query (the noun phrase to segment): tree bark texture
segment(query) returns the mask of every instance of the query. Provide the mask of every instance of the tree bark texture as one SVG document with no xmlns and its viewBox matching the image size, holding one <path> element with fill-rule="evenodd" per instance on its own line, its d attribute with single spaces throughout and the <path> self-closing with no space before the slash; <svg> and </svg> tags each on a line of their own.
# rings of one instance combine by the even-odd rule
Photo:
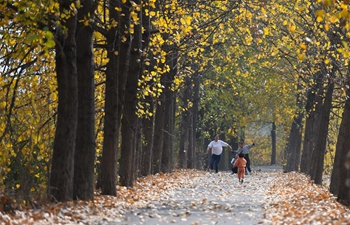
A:
<svg viewBox="0 0 350 225">
<path fill-rule="evenodd" d="M 58 90 L 58 109 L 57 124 L 53 149 L 52 166 L 50 180 L 50 193 L 53 200 L 62 201 L 69 201 L 73 199 L 73 186 L 74 164 L 74 159 L 77 123 L 78 99 L 77 69 L 76 66 L 76 42 L 75 38 L 76 26 L 76 16 L 73 15 L 63 22 L 63 24 L 67 29 L 66 33 L 61 33 L 56 42 L 56 67 Z M 70 1 L 65 1 L 60 4 L 61 10 L 69 10 Z"/>
<path fill-rule="evenodd" d="M 276 126 L 275 122 L 272 122 L 271 137 L 272 150 L 271 153 L 271 159 L 270 163 L 271 165 L 275 165 L 276 163 Z"/>
<path fill-rule="evenodd" d="M 306 110 L 306 117 L 303 146 L 303 150 L 301 160 L 300 167 L 300 171 L 310 176 L 311 159 L 312 153 L 315 147 L 318 134 L 320 127 L 320 121 L 319 119 L 321 116 L 322 99 L 321 95 L 323 91 L 322 86 L 322 75 L 317 74 L 315 79 L 316 83 L 308 93 L 308 96 L 305 108 Z"/>
<path fill-rule="evenodd" d="M 340 126 L 337 140 L 335 157 L 333 167 L 331 178 L 330 188 L 330 192 L 334 194 L 334 195 L 338 197 L 338 201 L 346 205 L 350 205 L 350 187 L 346 185 L 350 183 L 350 161 L 346 161 L 349 154 L 350 144 L 350 138 L 349 140 L 350 132 L 349 128 L 350 126 L 350 91 L 347 87 L 346 93 L 346 97 L 344 109 Z M 349 87 L 350 83 L 350 65 L 349 67 L 347 77 L 347 81 L 346 83 Z M 348 178 L 348 182 L 346 181 Z"/>
<path fill-rule="evenodd" d="M 77 64 L 78 86 L 78 120 L 74 170 L 74 179 L 73 190 L 75 199 L 88 200 L 93 200 L 94 196 L 94 172 L 95 150 L 95 107 L 94 92 L 95 88 L 94 83 L 94 71 L 93 38 L 93 31 L 92 26 L 85 26 L 83 21 L 87 18 L 92 21 L 93 18 L 95 7 L 93 0 L 87 0 L 82 2 L 82 7 L 78 9 L 78 22 L 76 35 L 77 45 Z"/>
<path fill-rule="evenodd" d="M 349 167 L 349 158 L 347 159 L 349 153 L 350 145 L 350 139 L 349 137 L 350 133 L 349 129 L 350 123 L 350 100 L 347 99 L 343 114 L 339 132 L 338 137 L 336 148 L 336 153 L 334 165 L 332 173 L 331 182 L 331 186 L 338 186 L 331 188 L 331 192 L 337 195 L 337 200 L 343 204 L 349 206 L 350 204 L 350 189 L 348 180 L 350 179 L 350 175 L 349 168 L 345 168 L 347 164 Z"/>
<path fill-rule="evenodd" d="M 153 115 L 148 118 L 142 118 L 142 126 L 141 130 L 142 134 L 142 142 L 141 159 L 142 157 L 140 168 L 140 172 L 142 176 L 147 176 L 145 175 L 151 174 L 151 167 L 153 142 L 153 131 L 154 117 Z M 151 97 L 148 97 L 150 104 L 150 111 L 153 112 L 153 108 L 154 103 L 152 101 Z"/>
<path fill-rule="evenodd" d="M 165 103 L 164 108 L 165 112 L 164 119 L 164 127 L 163 150 L 161 162 L 161 171 L 166 173 L 170 173 L 172 169 L 172 165 L 173 163 L 172 159 L 173 151 L 174 121 L 174 114 L 173 116 L 175 98 L 174 93 L 171 89 L 175 76 L 177 72 L 177 57 L 178 57 L 176 52 L 170 52 L 167 56 L 167 63 L 170 67 L 170 71 L 162 76 L 166 76 L 166 79 L 164 83 L 164 87 L 163 91 L 165 96 Z"/>
<path fill-rule="evenodd" d="M 136 144 L 137 136 L 136 138 L 138 127 L 138 118 L 136 112 L 136 108 L 138 100 L 137 98 L 138 82 L 141 72 L 141 63 L 142 33 L 141 31 L 142 27 L 142 23 L 134 26 L 134 35 L 131 36 L 131 48 L 130 61 L 125 92 L 124 103 L 124 107 L 123 111 L 121 133 L 122 140 L 121 151 L 121 156 L 119 172 L 121 185 L 125 186 L 132 187 L 136 177 L 135 158 Z M 140 0 L 135 2 L 136 4 L 140 4 Z M 141 17 L 139 12 L 139 17 Z"/>
<path fill-rule="evenodd" d="M 296 117 L 295 117 L 293 121 L 291 130 L 288 141 L 287 152 L 286 156 L 287 158 L 287 163 L 284 169 L 284 170 L 288 172 L 293 171 L 297 171 L 299 170 L 300 158 L 301 138 L 302 134 L 302 115 L 300 114 Z"/>
<path fill-rule="evenodd" d="M 163 104 L 165 104 L 165 97 L 163 92 L 157 102 L 156 108 L 155 121 L 154 133 L 153 142 L 152 166 L 151 171 L 152 169 L 152 174 L 160 173 L 163 146 L 164 130 L 164 124 L 165 110 Z"/>
<path fill-rule="evenodd" d="M 104 136 L 102 157 L 101 158 L 101 190 L 103 195 L 116 195 L 117 158 L 118 154 L 119 133 L 122 109 L 123 107 L 124 95 L 126 83 L 127 72 L 130 54 L 130 38 L 124 36 L 125 35 L 124 30 L 130 23 L 129 14 L 130 16 L 129 8 L 117 0 L 110 0 L 109 8 L 110 18 L 118 23 L 118 27 L 111 27 L 107 34 L 108 54 L 109 61 L 106 70 L 106 83 L 105 106 Z M 128 41 L 123 42 L 121 41 L 123 37 L 125 37 Z M 116 7 L 121 8 L 121 12 L 115 10 Z"/>
<path fill-rule="evenodd" d="M 140 155 L 141 159 L 140 164 L 140 175 L 145 176 L 151 173 L 152 150 L 153 146 L 154 118 L 153 114 L 146 117 L 141 118 L 141 151 Z M 149 51 L 148 51 L 149 43 L 151 33 L 151 24 L 149 15 L 142 14 L 142 26 L 144 30 L 143 37 L 143 52 L 147 52 L 150 55 L 153 54 Z M 148 104 L 149 108 L 149 112 L 153 113 L 154 109 L 154 99 L 150 96 L 145 96 L 144 102 Z M 148 66 L 144 64 L 145 57 L 142 57 L 142 67 L 143 65 L 142 71 L 148 70 L 150 72 L 152 64 L 151 62 Z M 146 10 L 151 10 L 149 5 L 144 7 L 143 13 Z M 153 83 L 153 80 L 149 81 Z M 152 58 L 151 56 L 148 57 Z"/>
<path fill-rule="evenodd" d="M 321 118 L 320 116 L 319 121 L 321 125 L 319 131 L 319 133 L 314 151 L 313 151 L 310 170 L 311 179 L 317 184 L 322 184 L 322 176 L 324 168 L 324 159 L 326 148 L 326 144 L 328 132 L 329 121 L 332 104 L 332 98 L 334 87 L 334 82 L 330 80 L 326 94 L 326 95 L 322 109 Z"/>
<path fill-rule="evenodd" d="M 188 103 L 191 99 L 192 92 L 191 87 L 191 81 L 190 77 L 186 77 L 184 83 L 184 90 L 183 88 L 181 99 L 182 105 L 183 111 L 182 109 L 181 119 L 180 132 L 181 130 L 180 141 L 180 146 L 179 151 L 178 164 L 180 168 L 186 168 L 188 165 L 188 161 L 192 160 L 191 155 L 188 154 L 189 150 L 189 137 L 191 118 L 191 111 L 189 110 Z"/>
<path fill-rule="evenodd" d="M 197 142 L 197 129 L 198 113 L 200 101 L 200 79 L 201 75 L 199 73 L 195 73 L 193 76 L 194 83 L 193 92 L 193 104 L 192 109 L 193 107 L 192 113 L 193 121 L 192 119 L 193 132 L 194 148 L 195 157 L 194 167 L 197 168 L 202 155 L 202 153 L 200 149 L 197 150 L 198 147 Z"/>
</svg>

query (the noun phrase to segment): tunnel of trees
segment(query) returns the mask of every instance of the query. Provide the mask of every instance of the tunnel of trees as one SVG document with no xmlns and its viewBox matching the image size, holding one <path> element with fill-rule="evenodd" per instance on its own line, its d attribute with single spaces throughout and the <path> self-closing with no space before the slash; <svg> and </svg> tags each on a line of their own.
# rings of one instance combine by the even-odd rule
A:
<svg viewBox="0 0 350 225">
<path fill-rule="evenodd" d="M 32 204 L 39 199 L 45 198 L 50 201 L 93 200 L 95 189 L 99 189 L 103 195 L 117 195 L 116 184 L 132 187 L 137 177 L 160 173 L 168 173 L 181 168 L 207 169 L 209 156 L 206 152 L 206 147 L 216 133 L 236 150 L 238 141 L 253 142 L 257 145 L 251 157 L 253 165 L 280 164 L 286 172 L 298 171 L 309 175 L 316 184 L 321 184 L 325 175 L 331 175 L 330 190 L 342 204 L 350 205 L 349 181 L 350 177 L 350 88 L 349 10 L 348 1 L 312 1 L 254 0 L 250 1 L 230 0 L 211 1 L 193 0 L 107 0 L 103 1 L 91 0 L 54 0 L 42 1 L 0 0 L 0 87 L 1 91 L 0 100 L 0 194 L 17 198 L 25 204 Z M 228 170 L 231 153 L 225 148 L 221 165 L 223 170 Z"/>
</svg>

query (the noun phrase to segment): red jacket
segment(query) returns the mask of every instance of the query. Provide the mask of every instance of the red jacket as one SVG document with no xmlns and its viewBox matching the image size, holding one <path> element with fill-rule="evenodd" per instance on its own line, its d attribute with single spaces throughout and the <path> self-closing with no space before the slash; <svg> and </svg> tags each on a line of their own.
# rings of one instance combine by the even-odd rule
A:
<svg viewBox="0 0 350 225">
<path fill-rule="evenodd" d="M 234 162 L 234 166 L 233 164 L 234 168 L 236 166 L 240 168 L 242 168 L 246 167 L 246 164 L 247 162 L 245 158 L 239 158 Z"/>
</svg>

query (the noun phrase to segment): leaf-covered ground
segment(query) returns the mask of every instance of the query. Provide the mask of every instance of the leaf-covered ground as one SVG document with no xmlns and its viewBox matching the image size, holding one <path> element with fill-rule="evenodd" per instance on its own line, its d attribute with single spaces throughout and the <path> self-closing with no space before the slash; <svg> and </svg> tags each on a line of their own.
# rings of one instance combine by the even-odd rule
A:
<svg viewBox="0 0 350 225">
<path fill-rule="evenodd" d="M 256 168 L 256 173 L 247 176 L 243 184 L 239 184 L 236 175 L 232 175 L 228 172 L 221 172 L 214 174 L 196 170 L 181 170 L 168 174 L 160 174 L 139 179 L 133 188 L 118 187 L 118 197 L 104 196 L 97 196 L 93 202 L 83 202 L 83 201 L 44 205 L 40 209 L 16 211 L 11 214 L 0 213 L 0 224 L 89 224 L 93 225 L 104 224 L 112 225 L 121 224 L 250 224 L 350 224 L 350 209 L 338 204 L 326 188 L 314 185 L 306 176 L 298 173 L 289 173 L 285 174 L 279 169 L 271 167 Z"/>
<path fill-rule="evenodd" d="M 331 195 L 327 188 L 323 186 L 316 185 L 307 177 L 302 174 L 293 172 L 288 174 L 279 173 L 270 185 L 268 195 L 269 200 L 265 207 L 267 212 L 266 214 L 268 219 L 274 224 L 350 224 L 350 208 L 342 205 L 337 202 L 335 197 Z"/>
</svg>

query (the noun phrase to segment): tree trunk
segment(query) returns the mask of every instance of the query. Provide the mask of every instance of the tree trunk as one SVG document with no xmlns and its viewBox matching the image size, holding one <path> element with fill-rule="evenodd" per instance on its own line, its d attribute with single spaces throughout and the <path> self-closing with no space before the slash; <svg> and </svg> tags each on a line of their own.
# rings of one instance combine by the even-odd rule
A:
<svg viewBox="0 0 350 225">
<path fill-rule="evenodd" d="M 121 153 L 119 173 L 120 178 L 120 182 L 122 186 L 132 187 L 135 175 L 134 164 L 134 159 L 136 148 L 136 141 L 135 143 L 136 137 L 136 127 L 138 118 L 130 105 L 132 105 L 132 101 L 126 100 L 124 106 L 124 112 L 122 120 L 122 125 L 121 130 L 122 132 L 121 137 L 122 135 Z M 132 93 L 127 90 L 127 93 Z M 130 98 L 132 97 L 127 97 Z"/>
<path fill-rule="evenodd" d="M 224 147 L 223 150 L 219 166 L 219 170 L 225 171 L 229 170 L 230 160 L 231 160 L 229 156 L 230 156 L 231 153 L 229 149 L 228 151 L 228 147 Z M 227 142 L 226 139 L 226 138 L 225 134 L 220 134 L 219 137 L 222 141 L 223 140 Z M 222 130 L 221 127 L 220 130 Z"/>
<path fill-rule="evenodd" d="M 115 0 L 110 0 L 109 10 L 110 16 L 110 20 L 118 22 L 118 27 L 111 27 L 107 34 L 108 56 L 109 61 L 106 70 L 106 83 L 105 106 L 104 136 L 102 157 L 101 158 L 101 190 L 103 195 L 111 195 L 116 196 L 117 157 L 118 153 L 119 132 L 122 108 L 123 108 L 124 95 L 125 89 L 130 52 L 130 38 L 124 36 L 125 34 L 124 29 L 129 26 L 129 9 L 119 1 Z M 121 12 L 115 10 L 115 7 L 122 8 Z M 129 41 L 121 42 L 123 36 Z"/>
<path fill-rule="evenodd" d="M 186 151 L 187 155 L 186 159 L 187 161 L 187 168 L 193 169 L 194 165 L 193 166 L 194 158 L 194 150 L 193 129 L 193 108 L 188 105 L 188 102 L 192 102 L 193 92 L 192 87 L 193 81 L 191 77 L 186 77 L 188 78 L 184 78 L 188 81 L 184 83 L 186 84 L 186 85 L 183 97 L 184 110 L 185 108 L 187 112 L 186 125 L 186 126 L 188 130 L 187 135 L 188 135 L 186 138 L 188 143 Z"/>
<path fill-rule="evenodd" d="M 322 75 L 317 74 L 315 79 L 316 83 L 308 93 L 308 97 L 305 108 L 307 114 L 306 118 L 304 136 L 303 149 L 300 166 L 300 171 L 306 174 L 310 175 L 311 159 L 312 153 L 315 146 L 318 135 L 320 123 L 318 119 L 321 114 L 322 98 L 321 96 L 323 91 L 322 86 Z"/>
<path fill-rule="evenodd" d="M 153 116 L 149 116 L 149 118 L 142 118 L 142 126 L 141 130 L 142 134 L 142 142 L 141 159 L 142 157 L 140 168 L 140 172 L 142 176 L 147 176 L 145 175 L 151 174 L 152 155 L 153 141 L 153 132 L 154 116 L 152 115 Z M 153 112 L 153 105 L 152 98 L 147 96 L 148 102 L 150 102 L 150 112 Z"/>
<path fill-rule="evenodd" d="M 141 74 L 141 66 L 142 34 L 141 30 L 142 24 L 140 24 L 134 26 L 134 35 L 132 38 L 131 50 L 130 65 L 128 72 L 125 94 L 124 101 L 124 107 L 122 121 L 122 131 L 121 135 L 122 139 L 120 167 L 119 172 L 121 185 L 125 186 L 132 187 L 136 177 L 135 162 L 136 141 L 135 143 L 138 128 L 137 127 L 138 118 L 136 112 L 136 108 L 138 100 L 137 95 L 139 75 Z M 140 4 L 140 0 L 135 2 L 136 4 Z M 141 17 L 140 12 L 138 17 Z"/>
<path fill-rule="evenodd" d="M 337 196 L 337 200 L 343 204 L 349 206 L 350 204 L 350 188 L 347 182 L 350 178 L 350 173 L 349 168 L 346 168 L 346 165 L 350 166 L 349 161 L 347 161 L 347 154 L 349 154 L 350 144 L 350 138 L 349 140 L 350 132 L 349 128 L 350 124 L 350 101 L 347 97 L 346 103 L 342 117 L 342 121 L 340 127 L 336 149 L 336 153 L 331 179 L 331 192 Z M 347 89 L 347 96 L 350 96 L 350 91 Z"/>
<path fill-rule="evenodd" d="M 187 168 L 191 168 L 190 169 L 194 168 L 194 144 L 193 127 L 193 109 L 192 107 L 188 109 L 189 117 L 189 121 L 188 119 L 189 124 L 188 135 L 188 141 L 187 158 Z"/>
<path fill-rule="evenodd" d="M 301 137 L 302 133 L 302 116 L 300 113 L 298 116 L 294 118 L 294 119 L 289 137 L 287 148 L 287 153 L 286 155 L 287 163 L 284 168 L 284 170 L 288 172 L 293 171 L 298 171 L 299 167 L 300 159 Z"/>
<path fill-rule="evenodd" d="M 135 180 L 139 177 L 141 177 L 141 163 L 144 159 L 142 157 L 142 143 L 141 124 L 141 120 L 139 117 L 137 120 L 137 126 L 135 142 L 135 150 L 134 163 L 135 177 L 132 179 Z"/>
<path fill-rule="evenodd" d="M 73 186 L 74 164 L 74 159 L 77 123 L 78 99 L 77 71 L 76 64 L 76 42 L 75 38 L 76 28 L 76 16 L 72 16 L 62 23 L 67 29 L 67 33 L 62 33 L 57 37 L 56 46 L 56 67 L 58 90 L 58 111 L 57 124 L 53 149 L 52 164 L 50 182 L 50 189 L 51 197 L 58 201 L 69 201 L 73 199 Z M 68 5 L 69 6 L 70 1 L 60 4 L 61 12 L 65 10 L 70 11 L 70 8 L 63 8 Z"/>
<path fill-rule="evenodd" d="M 164 127 L 163 150 L 161 162 L 161 171 L 167 173 L 171 172 L 172 168 L 173 143 L 174 129 L 174 117 L 173 113 L 174 109 L 174 103 L 175 99 L 173 90 L 171 89 L 174 79 L 174 78 L 177 73 L 177 52 L 170 52 L 167 56 L 167 60 L 170 70 L 168 73 L 162 76 L 166 76 L 166 82 L 164 83 L 164 87 L 163 91 L 166 99 L 164 107 L 165 111 L 164 123 Z"/>
<path fill-rule="evenodd" d="M 326 144 L 328 132 L 329 120 L 332 104 L 332 98 L 334 87 L 334 82 L 332 81 L 331 80 L 327 90 L 326 95 L 324 102 L 322 106 L 322 113 L 320 119 L 319 117 L 319 121 L 321 124 L 316 144 L 315 148 L 313 152 L 312 157 L 310 171 L 311 179 L 317 184 L 322 184 L 322 176 L 324 168 L 324 159 L 326 148 Z"/>
<path fill-rule="evenodd" d="M 340 126 L 337 140 L 335 157 L 333 167 L 331 178 L 330 188 L 330 192 L 336 196 L 338 196 L 338 201 L 346 205 L 350 204 L 350 193 L 349 195 L 350 187 L 346 185 L 346 179 L 349 179 L 349 171 L 346 170 L 346 157 L 350 148 L 350 138 L 349 140 L 350 132 L 349 128 L 350 124 L 350 98 L 347 97 L 350 96 L 350 91 L 347 87 L 346 93 L 347 99 L 346 97 L 344 109 Z M 346 83 L 348 87 L 350 84 L 350 67 L 349 65 Z"/>
<path fill-rule="evenodd" d="M 191 98 L 191 81 L 189 77 L 186 77 L 184 82 L 184 86 L 185 86 L 182 92 L 181 103 L 182 101 L 182 108 L 183 108 L 181 116 L 180 133 L 181 131 L 180 138 L 180 142 L 179 151 L 178 162 L 179 168 L 186 168 L 186 166 L 188 166 L 187 160 L 191 159 L 188 159 L 189 143 L 189 139 L 190 119 L 191 115 L 189 114 L 191 113 L 188 108 L 188 102 Z"/>
<path fill-rule="evenodd" d="M 82 7 L 78 9 L 78 21 L 76 37 L 77 43 L 77 64 L 78 86 L 78 117 L 77 134 L 75 154 L 74 175 L 74 179 L 73 190 L 75 199 L 88 200 L 93 200 L 94 194 L 94 172 L 95 150 L 95 124 L 94 79 L 94 68 L 93 41 L 93 31 L 92 26 L 85 26 L 83 22 L 84 18 L 87 18 L 92 21 L 95 8 L 93 0 L 82 1 Z"/>
<path fill-rule="evenodd" d="M 151 169 L 153 174 L 159 173 L 161 168 L 161 163 L 163 146 L 164 130 L 164 124 L 165 110 L 163 104 L 165 104 L 165 97 L 163 92 L 157 102 L 156 109 L 155 122 L 154 133 L 153 144 L 152 167 Z"/>
<path fill-rule="evenodd" d="M 171 107 L 171 111 L 169 133 L 173 135 L 170 135 L 169 138 L 169 142 L 172 144 L 169 146 L 171 154 L 170 157 L 170 172 L 173 170 L 175 165 L 173 164 L 175 163 L 174 158 L 175 151 L 174 150 L 175 131 L 175 125 L 176 107 L 176 96 L 175 92 L 172 92 L 171 95 L 172 102 Z"/>
<path fill-rule="evenodd" d="M 270 165 L 275 165 L 276 163 L 276 126 L 275 122 L 272 122 L 271 138 L 272 146 L 271 158 Z"/>
<path fill-rule="evenodd" d="M 160 170 L 164 173 L 169 173 L 171 168 L 171 153 L 172 155 L 171 149 L 172 143 L 170 138 L 173 134 L 168 132 L 170 132 L 171 122 L 171 117 L 170 119 L 172 109 L 171 104 L 172 104 L 172 100 L 168 98 L 169 94 L 166 94 L 167 98 L 165 105 L 164 129 L 163 136 L 163 147 L 161 157 L 161 161 Z M 167 90 L 164 92 L 171 92 L 171 90 Z"/>
<path fill-rule="evenodd" d="M 116 196 L 116 171 L 118 150 L 119 128 L 119 116 L 118 105 L 119 101 L 118 97 L 117 78 L 115 73 L 117 65 L 117 58 L 112 51 L 109 55 L 109 63 L 107 64 L 106 75 L 105 105 L 104 132 L 103 148 L 102 152 L 100 169 L 101 167 L 100 182 L 101 190 L 103 195 L 111 195 Z"/>
<path fill-rule="evenodd" d="M 193 94 L 193 104 L 192 109 L 193 107 L 192 114 L 193 119 L 192 123 L 193 129 L 193 135 L 192 133 L 193 138 L 194 146 L 193 146 L 195 154 L 194 164 L 196 169 L 197 167 L 198 169 L 199 159 L 201 159 L 202 153 L 199 148 L 197 152 L 197 126 L 198 116 L 198 112 L 200 101 L 200 79 L 201 75 L 199 73 L 195 73 L 193 76 L 194 81 Z"/>
<path fill-rule="evenodd" d="M 140 155 L 141 159 L 140 166 L 140 175 L 145 176 L 151 173 L 152 150 L 153 146 L 154 118 L 153 111 L 154 113 L 154 99 L 150 96 L 145 96 L 144 103 L 148 104 L 149 110 L 152 114 L 142 118 L 141 121 L 141 151 Z M 152 56 L 152 52 L 148 50 L 150 35 L 151 26 L 150 19 L 149 15 L 142 14 L 142 26 L 144 30 L 143 35 L 143 52 L 149 52 L 147 53 Z M 145 57 L 142 57 L 142 71 L 146 70 L 151 71 L 151 66 L 155 66 L 151 63 L 147 66 L 145 62 Z M 144 13 L 146 9 L 150 11 L 151 6 L 147 5 L 149 6 L 144 6 Z M 149 83 L 153 83 L 152 79 Z M 148 58 L 152 58 L 151 56 Z"/>
</svg>

